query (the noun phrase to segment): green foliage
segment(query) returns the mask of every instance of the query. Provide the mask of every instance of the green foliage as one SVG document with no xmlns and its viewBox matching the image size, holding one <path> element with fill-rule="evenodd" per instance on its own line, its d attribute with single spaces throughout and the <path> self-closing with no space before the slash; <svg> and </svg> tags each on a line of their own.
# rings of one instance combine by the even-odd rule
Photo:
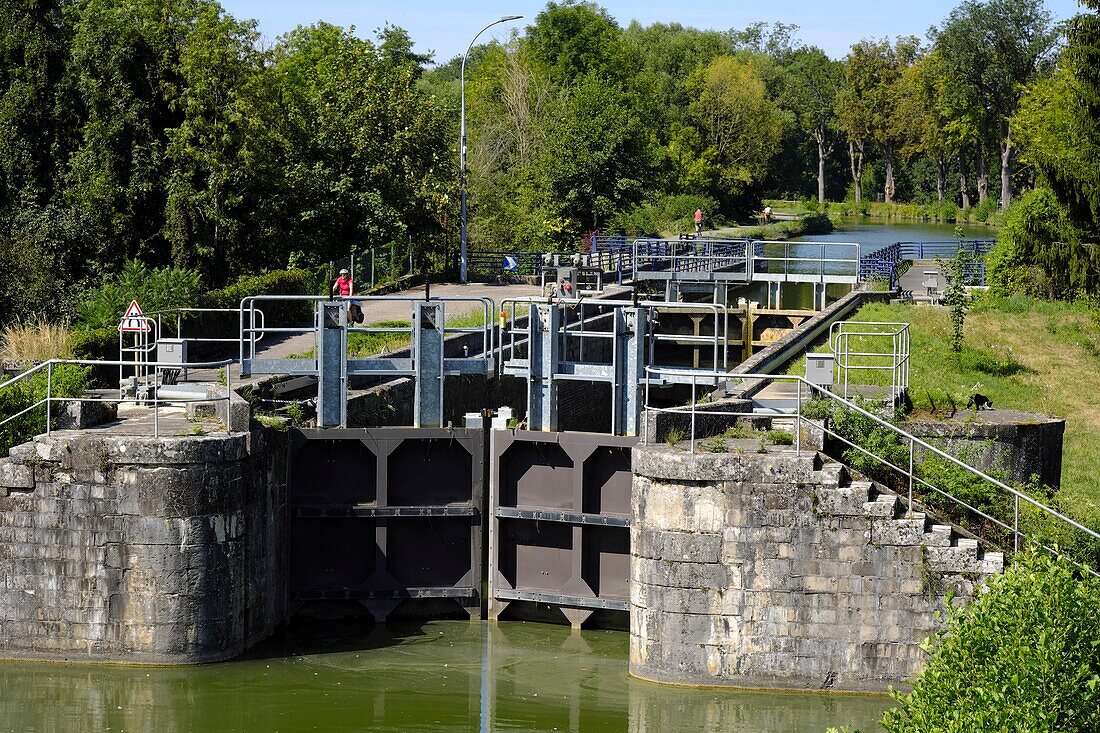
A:
<svg viewBox="0 0 1100 733">
<path fill-rule="evenodd" d="M 676 427 L 670 427 L 667 432 L 665 439 L 667 444 L 671 447 L 674 447 L 685 438 L 684 431 Z"/>
<path fill-rule="evenodd" d="M 0 422 L 9 419 L 45 398 L 49 389 L 49 394 L 54 397 L 78 397 L 83 395 L 88 388 L 90 376 L 90 368 L 70 365 L 59 365 L 52 368 L 52 381 L 45 370 L 8 387 L 4 387 L 4 381 L 0 381 Z M 45 406 L 41 406 L 11 420 L 0 427 L 0 456 L 6 456 L 10 448 L 27 441 L 46 430 L 46 419 Z"/>
<path fill-rule="evenodd" d="M 988 278 L 992 291 L 1000 295 L 1019 293 L 1042 297 L 1071 299 L 1080 293 L 1095 292 L 1100 284 L 1100 256 L 1091 247 L 1081 243 L 1079 232 L 1069 218 L 1065 208 L 1050 189 L 1040 188 L 1027 194 L 1013 205 L 1007 213 L 996 246 L 987 258 Z"/>
<path fill-rule="evenodd" d="M 706 196 L 686 194 L 664 195 L 652 202 L 646 202 L 612 218 L 609 224 L 611 230 L 624 232 L 628 235 L 650 236 L 671 235 L 693 231 L 694 225 L 693 215 L 696 209 L 701 209 L 704 213 L 704 227 L 708 228 L 718 226 L 713 218 L 719 207 L 716 201 Z"/>
<path fill-rule="evenodd" d="M 988 579 L 985 590 L 964 606 L 948 608 L 948 625 L 926 647 L 932 656 L 914 681 L 912 693 L 893 693 L 898 707 L 886 713 L 881 724 L 891 733 L 994 731 L 1094 731 L 1100 728 L 1100 589 L 1094 579 L 1080 580 L 1070 563 L 1037 553 L 1022 553 L 1004 574 Z"/>
<path fill-rule="evenodd" d="M 766 439 L 773 444 L 787 446 L 793 445 L 794 441 L 794 435 L 788 431 L 775 429 L 766 431 Z"/>
<path fill-rule="evenodd" d="M 944 273 L 946 284 L 944 290 L 943 303 L 948 308 L 951 327 L 951 348 L 953 352 L 958 353 L 963 349 L 964 326 L 968 305 L 968 298 L 965 288 L 969 266 L 973 263 L 972 257 L 966 249 L 960 246 L 957 250 L 955 257 L 947 264 L 939 260 L 940 270 Z"/>
<path fill-rule="evenodd" d="M 82 330 L 90 330 L 116 327 L 130 302 L 136 299 L 146 314 L 193 304 L 201 291 L 198 273 L 192 270 L 170 267 L 150 269 L 139 260 L 130 260 L 118 276 L 87 292 L 77 307 L 77 322 Z"/>
</svg>

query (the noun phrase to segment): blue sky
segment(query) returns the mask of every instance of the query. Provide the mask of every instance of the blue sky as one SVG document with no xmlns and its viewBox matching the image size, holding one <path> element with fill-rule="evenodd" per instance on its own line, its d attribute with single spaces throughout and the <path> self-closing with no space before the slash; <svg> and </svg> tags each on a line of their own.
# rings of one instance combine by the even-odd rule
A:
<svg viewBox="0 0 1100 733">
<path fill-rule="evenodd" d="M 948 0 L 794 0 L 767 3 L 738 0 L 701 0 L 686 3 L 607 0 L 600 2 L 624 27 L 635 19 L 647 25 L 654 22 L 676 22 L 690 26 L 722 30 L 744 27 L 756 21 L 793 23 L 800 27 L 799 38 L 805 43 L 820 46 L 833 57 L 843 57 L 851 44 L 863 38 L 892 37 L 911 34 L 923 37 L 930 25 L 938 25 L 959 2 Z M 524 20 L 491 28 L 480 40 L 507 39 L 510 27 L 521 29 L 532 21 L 546 3 L 527 0 L 486 0 L 478 3 L 437 0 L 369 0 L 361 3 L 350 0 L 221 0 L 224 7 L 236 17 L 258 19 L 261 33 L 270 40 L 298 25 L 322 20 L 339 25 L 355 25 L 360 35 L 367 36 L 387 22 L 407 29 L 420 52 L 435 51 L 435 60 L 442 62 L 464 52 L 471 37 L 485 24 L 503 15 L 524 15 Z M 1078 13 L 1077 0 L 1047 0 L 1047 7 L 1059 21 Z"/>
</svg>

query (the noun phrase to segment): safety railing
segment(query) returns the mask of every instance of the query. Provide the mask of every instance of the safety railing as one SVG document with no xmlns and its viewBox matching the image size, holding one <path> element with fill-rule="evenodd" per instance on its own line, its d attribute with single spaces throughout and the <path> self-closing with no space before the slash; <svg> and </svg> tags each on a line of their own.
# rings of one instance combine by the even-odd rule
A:
<svg viewBox="0 0 1100 733">
<path fill-rule="evenodd" d="M 898 322 L 840 321 L 831 324 L 828 343 L 835 357 L 836 383 L 840 386 L 842 397 L 848 398 L 852 371 L 870 373 L 871 380 L 867 385 L 878 386 L 877 375 L 884 374 L 889 381 L 890 397 L 895 405 L 908 390 L 910 370 L 910 339 L 909 324 Z"/>
<path fill-rule="evenodd" d="M 858 282 L 860 269 L 860 245 L 856 243 L 822 242 L 754 241 L 750 275 L 751 280 L 801 281 L 810 282 L 844 282 L 854 284 Z"/>
<path fill-rule="evenodd" d="M 964 249 L 970 252 L 975 257 L 983 256 L 992 250 L 996 243 L 995 239 L 965 239 L 963 240 L 914 241 L 904 241 L 898 242 L 902 259 L 918 260 L 925 259 L 944 259 L 953 258 L 960 249 Z"/>
<path fill-rule="evenodd" d="M 711 368 L 715 370 L 728 367 L 728 345 L 729 319 L 727 307 L 717 304 L 644 300 L 579 299 L 555 301 L 566 312 L 560 334 L 564 354 L 577 353 L 579 361 L 585 361 L 586 340 L 612 340 L 615 335 L 609 323 L 601 323 L 598 319 L 610 316 L 614 308 L 643 307 L 650 311 L 650 329 L 647 335 L 647 362 L 654 363 L 656 344 L 667 342 L 699 347 L 711 353 Z M 501 370 L 505 367 L 505 352 L 513 359 L 525 346 L 529 331 L 526 322 L 531 305 L 547 303 L 545 299 L 525 297 L 518 297 L 501 300 L 499 345 L 501 356 L 499 363 Z M 704 311 L 710 315 L 712 333 L 708 335 L 683 334 L 661 329 L 660 315 L 662 311 L 683 313 Z"/>
<path fill-rule="evenodd" d="M 859 279 L 863 282 L 875 280 L 885 282 L 892 291 L 900 287 L 900 266 L 901 262 L 932 259 L 953 259 L 961 248 L 972 254 L 973 259 L 967 266 L 965 276 L 968 285 L 986 285 L 985 255 L 989 253 L 995 244 L 995 240 L 987 239 L 970 239 L 972 240 L 930 241 L 911 241 L 897 242 L 860 257 L 859 270 Z"/>
<path fill-rule="evenodd" d="M 481 250 L 468 252 L 467 266 L 468 272 L 491 276 L 506 274 L 521 276 L 537 276 L 541 273 L 543 252 L 531 251 Z M 566 261 L 570 255 L 561 255 Z"/>
<path fill-rule="evenodd" d="M 160 436 L 160 407 L 191 403 L 227 403 L 226 416 L 227 421 L 226 432 L 233 432 L 232 409 L 228 408 L 232 394 L 232 375 L 229 366 L 233 363 L 233 359 L 193 364 L 193 368 L 224 368 L 226 384 L 224 396 L 208 397 L 182 397 L 177 394 L 170 397 L 160 397 L 162 384 L 161 375 L 164 370 L 180 368 L 178 364 L 151 362 L 145 364 L 151 371 L 148 379 L 135 385 L 138 389 L 132 397 L 126 396 L 120 384 L 119 397 L 53 396 L 54 368 L 65 365 L 95 367 L 132 366 L 134 362 L 96 360 L 64 359 L 51 359 L 23 372 L 9 380 L 0 383 L 0 394 L 20 384 L 30 385 L 34 375 L 46 373 L 46 396 L 1 421 L 0 428 L 38 408 L 45 406 L 45 435 L 53 434 L 52 403 L 92 403 L 137 404 L 151 406 L 153 419 L 153 433 L 156 438 Z M 143 389 L 146 393 L 138 395 L 137 391 Z"/>
<path fill-rule="evenodd" d="M 1100 557 L 1077 558 L 1052 541 L 1036 538 L 1037 532 L 1024 529 L 1022 508 L 1055 528 L 1049 533 L 1058 536 L 1075 533 L 1087 552 L 1095 553 L 1100 543 L 1100 533 L 1084 525 L 1029 495 L 917 437 L 859 405 L 795 375 L 747 374 L 724 372 L 707 373 L 647 366 L 644 405 L 645 416 L 642 443 L 647 446 L 658 436 L 650 434 L 650 415 L 678 415 L 688 417 L 687 439 L 690 452 L 694 454 L 701 439 L 698 430 L 700 416 L 708 417 L 706 438 L 711 438 L 716 427 L 713 418 L 760 418 L 750 410 L 722 409 L 720 403 L 699 404 L 695 398 L 697 387 L 726 382 L 727 392 L 735 390 L 737 385 L 757 388 L 778 382 L 795 384 L 795 413 L 785 418 L 794 420 L 793 448 L 799 456 L 803 451 L 803 432 L 820 431 L 821 435 L 844 447 L 844 457 L 862 457 L 885 473 L 875 479 L 907 497 L 907 515 L 913 517 L 916 498 L 967 512 L 985 525 L 981 531 L 992 528 L 1004 533 L 993 541 L 1008 538 L 1015 553 L 1026 543 L 1066 557 L 1091 575 L 1099 577 Z M 1011 516 L 994 516 L 989 505 L 984 509 L 932 482 L 934 472 L 925 473 L 920 469 L 934 459 L 958 472 L 953 482 L 963 479 L 991 492 Z M 819 415 L 835 414 L 840 410 L 870 423 L 875 429 L 864 445 L 859 444 L 857 435 L 843 434 Z M 655 404 L 653 388 L 682 383 L 692 384 L 692 396 L 687 405 L 661 406 Z M 908 457 L 896 464 L 883 445 L 891 440 L 898 454 Z M 812 411 L 813 417 L 806 415 L 807 404 L 819 402 L 825 408 Z"/>
<path fill-rule="evenodd" d="M 485 358 L 492 355 L 495 349 L 493 320 L 494 302 L 489 297 L 463 296 L 424 297 L 395 295 L 385 296 L 354 296 L 259 295 L 243 298 L 238 313 L 240 333 L 239 342 L 239 357 L 242 368 L 247 360 L 255 360 L 257 356 L 257 345 L 265 334 L 292 336 L 315 332 L 318 326 L 316 322 L 316 307 L 311 310 L 309 325 L 274 326 L 264 323 L 259 303 L 292 303 L 315 304 L 319 302 L 342 302 L 363 308 L 375 303 L 405 303 L 409 306 L 408 325 L 348 325 L 347 332 L 353 334 L 402 336 L 410 346 L 414 341 L 414 303 L 426 300 L 444 303 L 444 318 L 446 303 L 465 303 L 478 305 L 482 313 L 481 326 L 442 325 L 444 336 L 455 334 L 481 334 L 481 355 L 469 358 Z"/>
<path fill-rule="evenodd" d="M 239 336 L 214 337 L 197 335 L 191 336 L 184 336 L 183 325 L 200 319 L 206 314 L 238 315 L 239 308 L 203 308 L 179 307 L 146 313 L 145 316 L 156 321 L 159 338 L 170 338 L 165 330 L 164 324 L 174 325 L 174 334 L 173 338 L 195 343 L 235 343 L 239 342 Z M 265 318 L 262 310 L 257 310 L 260 325 L 263 325 Z"/>
<path fill-rule="evenodd" d="M 706 273 L 712 276 L 722 276 L 726 279 L 748 281 L 751 272 L 749 240 L 735 240 L 699 237 L 690 239 L 657 239 L 641 238 L 633 240 L 631 257 L 634 279 L 661 278 L 683 273 Z"/>
</svg>

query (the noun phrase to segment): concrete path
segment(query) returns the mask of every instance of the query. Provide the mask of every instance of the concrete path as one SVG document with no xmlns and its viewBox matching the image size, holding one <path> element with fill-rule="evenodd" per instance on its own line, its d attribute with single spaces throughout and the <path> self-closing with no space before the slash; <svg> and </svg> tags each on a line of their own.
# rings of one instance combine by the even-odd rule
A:
<svg viewBox="0 0 1100 733">
<path fill-rule="evenodd" d="M 926 271 L 935 271 L 937 274 L 935 278 L 937 282 L 937 293 L 942 297 L 945 281 L 940 263 L 935 260 L 915 260 L 912 265 L 900 278 L 900 290 L 913 292 L 914 298 L 927 299 L 928 291 L 924 284 Z"/>
</svg>

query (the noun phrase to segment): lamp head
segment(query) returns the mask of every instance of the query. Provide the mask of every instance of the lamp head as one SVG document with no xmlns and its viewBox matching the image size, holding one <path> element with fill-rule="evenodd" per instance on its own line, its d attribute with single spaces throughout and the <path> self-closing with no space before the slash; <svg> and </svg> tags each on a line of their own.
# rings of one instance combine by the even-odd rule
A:
<svg viewBox="0 0 1100 733">
<path fill-rule="evenodd" d="M 504 22 L 516 20 L 524 18 L 520 15 L 510 15 L 508 16 L 502 16 L 499 22 Z"/>
</svg>

